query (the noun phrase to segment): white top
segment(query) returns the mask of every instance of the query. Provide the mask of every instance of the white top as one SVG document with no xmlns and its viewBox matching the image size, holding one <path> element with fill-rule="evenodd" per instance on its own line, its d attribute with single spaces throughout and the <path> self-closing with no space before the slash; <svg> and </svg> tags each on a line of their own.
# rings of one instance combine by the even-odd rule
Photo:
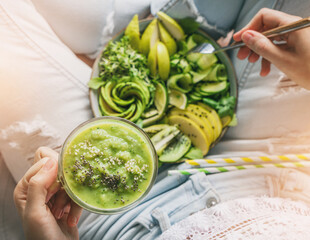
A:
<svg viewBox="0 0 310 240">
<path fill-rule="evenodd" d="M 192 240 L 216 239 L 227 240 L 229 239 L 234 240 L 240 239 L 263 240 L 269 239 L 278 240 L 298 240 L 309 239 L 310 233 L 310 207 L 304 203 L 281 198 L 274 198 L 263 197 L 259 198 L 246 198 L 228 201 L 217 205 L 211 208 L 207 208 L 190 216 L 174 225 L 162 234 L 158 240 L 181 240 L 185 239 Z"/>
</svg>

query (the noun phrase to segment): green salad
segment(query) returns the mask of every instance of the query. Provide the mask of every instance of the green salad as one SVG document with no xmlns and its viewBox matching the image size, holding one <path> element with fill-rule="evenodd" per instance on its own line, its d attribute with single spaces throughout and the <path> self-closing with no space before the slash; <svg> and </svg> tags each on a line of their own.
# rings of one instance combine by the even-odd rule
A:
<svg viewBox="0 0 310 240">
<path fill-rule="evenodd" d="M 185 159 L 202 158 L 222 134 L 223 129 L 229 125 L 236 125 L 235 113 L 236 97 L 230 95 L 230 85 L 226 67 L 215 54 L 187 53 L 198 44 L 211 41 L 198 32 L 198 24 L 189 19 L 184 19 L 178 22 L 162 12 L 158 12 L 158 18 L 154 18 L 141 34 L 137 14 L 130 22 L 120 40 L 109 42 L 102 53 L 98 66 L 100 75 L 90 80 L 89 87 L 98 91 L 98 103 L 102 115 L 121 117 L 129 120 L 141 126 L 151 139 L 159 156 L 160 162 L 175 162 Z"/>
</svg>

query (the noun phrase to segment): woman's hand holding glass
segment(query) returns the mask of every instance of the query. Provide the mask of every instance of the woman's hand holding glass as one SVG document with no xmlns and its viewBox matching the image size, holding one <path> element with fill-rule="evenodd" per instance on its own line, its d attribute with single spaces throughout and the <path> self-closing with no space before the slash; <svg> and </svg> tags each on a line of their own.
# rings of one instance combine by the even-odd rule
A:
<svg viewBox="0 0 310 240">
<path fill-rule="evenodd" d="M 45 147 L 41 147 L 36 152 L 34 164 L 27 172 L 17 185 L 14 192 L 14 198 L 15 204 L 22 219 L 24 231 L 27 239 L 38 239 L 42 240 L 47 239 L 79 239 L 78 233 L 77 224 L 82 212 L 82 209 L 70 199 L 57 181 L 57 177 L 58 163 L 57 165 L 58 154 L 54 151 Z"/>
</svg>

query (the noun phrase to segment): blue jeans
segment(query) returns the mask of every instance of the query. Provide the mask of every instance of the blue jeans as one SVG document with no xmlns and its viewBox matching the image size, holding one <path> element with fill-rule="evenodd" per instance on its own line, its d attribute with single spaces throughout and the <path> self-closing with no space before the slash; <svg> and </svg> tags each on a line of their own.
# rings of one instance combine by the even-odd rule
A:
<svg viewBox="0 0 310 240">
<path fill-rule="evenodd" d="M 169 176 L 163 177 L 167 171 L 162 172 L 158 180 L 148 196 L 139 206 L 122 214 L 109 216 L 99 215 L 84 212 L 79 224 L 80 239 L 154 239 L 175 223 L 200 210 L 211 207 L 223 201 L 252 196 L 260 196 L 267 195 L 273 197 L 288 197 L 292 199 L 305 201 L 310 203 L 310 187 L 306 184 L 301 184 L 310 181 L 310 176 L 296 170 L 290 169 L 253 169 L 210 175 L 199 173 L 189 177 L 185 176 Z"/>
</svg>

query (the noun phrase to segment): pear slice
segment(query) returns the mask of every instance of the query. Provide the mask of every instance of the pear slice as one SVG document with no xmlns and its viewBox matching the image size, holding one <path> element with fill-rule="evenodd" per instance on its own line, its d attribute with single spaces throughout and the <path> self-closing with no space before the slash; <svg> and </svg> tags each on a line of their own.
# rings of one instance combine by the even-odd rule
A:
<svg viewBox="0 0 310 240">
<path fill-rule="evenodd" d="M 182 28 L 176 21 L 166 14 L 160 11 L 156 13 L 158 14 L 157 15 L 162 22 L 163 24 L 169 32 L 175 39 L 179 41 L 183 39 L 185 36 L 184 32 Z"/>
<path fill-rule="evenodd" d="M 157 59 L 157 48 L 158 42 L 154 44 L 151 49 L 148 55 L 148 67 L 150 71 L 151 76 L 154 77 L 156 76 L 157 72 L 157 64 L 158 66 Z"/>
<path fill-rule="evenodd" d="M 168 50 L 170 56 L 174 54 L 177 50 L 177 46 L 175 40 L 173 38 L 160 22 L 158 22 L 159 36 L 160 40 L 165 44 Z"/>
<path fill-rule="evenodd" d="M 125 31 L 125 35 L 129 37 L 130 41 L 130 44 L 133 49 L 138 50 L 139 50 L 140 38 L 139 23 L 138 16 L 136 13 L 128 25 Z"/>
<path fill-rule="evenodd" d="M 152 39 L 152 45 L 154 45 L 155 41 L 154 42 L 156 34 L 156 33 L 154 34 L 154 30 L 155 32 L 157 31 L 157 37 L 158 35 L 158 31 L 157 20 L 156 18 L 151 21 L 151 22 L 146 28 L 143 33 L 141 38 L 139 48 L 140 52 L 146 56 L 147 56 L 150 50 L 151 42 L 151 37 Z"/>
<path fill-rule="evenodd" d="M 164 43 L 160 42 L 158 42 L 157 45 L 157 57 L 158 73 L 161 79 L 164 80 L 168 79 L 170 71 L 170 62 L 169 53 Z"/>
</svg>

